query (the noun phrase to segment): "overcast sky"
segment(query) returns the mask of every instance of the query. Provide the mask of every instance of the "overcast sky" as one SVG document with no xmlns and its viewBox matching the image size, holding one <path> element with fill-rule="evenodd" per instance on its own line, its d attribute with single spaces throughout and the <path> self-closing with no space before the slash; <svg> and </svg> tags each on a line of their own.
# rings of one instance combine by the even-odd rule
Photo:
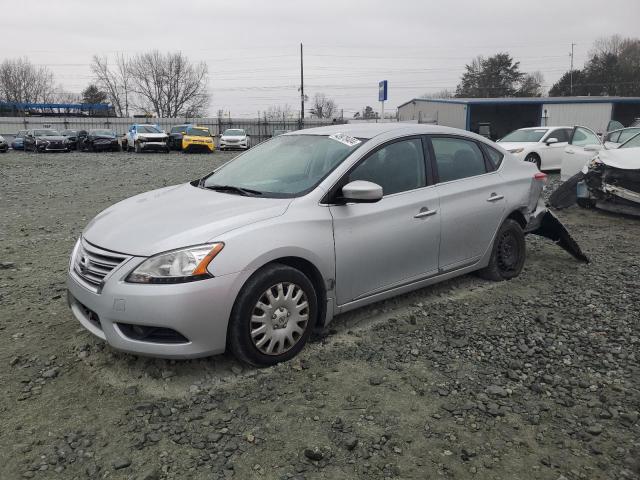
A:
<svg viewBox="0 0 640 480">
<path fill-rule="evenodd" d="M 569 68 L 571 42 L 575 43 L 575 66 L 581 68 L 595 39 L 616 34 L 639 37 L 640 0 L 535 0 L 434 1 L 430 0 L 319 0 L 234 0 L 218 1 L 196 0 L 22 0 L 6 8 L 0 31 L 0 59 L 27 56 L 35 63 L 48 66 L 66 92 L 80 92 L 91 80 L 89 65 L 93 54 L 113 55 L 117 52 L 133 54 L 153 49 L 184 52 L 192 61 L 205 61 L 209 66 L 212 113 L 222 109 L 234 116 L 254 116 L 273 105 L 287 104 L 299 112 L 299 43 L 304 43 L 305 92 L 311 97 L 318 91 L 334 98 L 347 117 L 369 104 L 378 110 L 377 81 L 389 79 L 389 110 L 412 98 L 456 86 L 465 66 L 473 57 L 507 51 L 520 61 L 522 71 L 541 70 L 548 88 Z"/>
</svg>

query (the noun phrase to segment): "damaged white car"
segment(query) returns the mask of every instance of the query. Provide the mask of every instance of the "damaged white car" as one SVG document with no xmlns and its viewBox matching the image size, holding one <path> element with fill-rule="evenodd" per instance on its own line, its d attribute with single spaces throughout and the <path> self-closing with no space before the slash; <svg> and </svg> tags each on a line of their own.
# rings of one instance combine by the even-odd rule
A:
<svg viewBox="0 0 640 480">
<path fill-rule="evenodd" d="M 579 205 L 588 208 L 593 207 L 617 213 L 640 216 L 640 133 L 632 138 L 615 150 L 603 150 L 583 168 L 582 177 L 576 184 L 576 200 Z"/>
</svg>

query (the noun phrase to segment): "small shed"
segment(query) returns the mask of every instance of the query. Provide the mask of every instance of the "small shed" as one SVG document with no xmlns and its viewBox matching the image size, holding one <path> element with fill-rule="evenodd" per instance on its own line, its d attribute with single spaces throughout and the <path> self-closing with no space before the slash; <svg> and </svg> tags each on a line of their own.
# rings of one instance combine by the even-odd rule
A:
<svg viewBox="0 0 640 480">
<path fill-rule="evenodd" d="M 523 97 L 519 98 L 462 98 L 440 99 L 413 99 L 398 106 L 398 120 L 403 121 L 438 124 L 467 130 L 478 133 L 487 133 L 490 138 L 497 139 L 516 129 L 527 127 L 544 126 L 569 126 L 580 125 L 588 127 L 598 132 L 605 132 L 610 121 L 615 120 L 626 126 L 630 125 L 636 118 L 640 118 L 640 97 Z"/>
</svg>

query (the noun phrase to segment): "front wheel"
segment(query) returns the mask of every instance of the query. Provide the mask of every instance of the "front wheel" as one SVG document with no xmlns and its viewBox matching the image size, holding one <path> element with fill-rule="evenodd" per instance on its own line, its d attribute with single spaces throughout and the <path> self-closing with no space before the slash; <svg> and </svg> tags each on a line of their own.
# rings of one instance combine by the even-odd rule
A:
<svg viewBox="0 0 640 480">
<path fill-rule="evenodd" d="M 536 154 L 534 153 L 530 153 L 525 157 L 525 161 L 533 163 L 537 166 L 538 170 L 541 170 L 541 161 L 540 157 Z"/>
<path fill-rule="evenodd" d="M 496 235 L 492 249 L 491 257 L 488 266 L 478 272 L 478 275 L 488 280 L 497 281 L 509 280 L 518 276 L 522 270 L 526 259 L 526 247 L 523 229 L 517 221 L 510 219 L 506 219 L 501 226 Z"/>
<path fill-rule="evenodd" d="M 141 153 L 142 150 L 139 142 L 136 142 L 134 147 L 135 153 Z"/>
<path fill-rule="evenodd" d="M 281 264 L 271 264 L 256 273 L 245 285 L 237 297 L 230 319 L 228 338 L 228 343 L 231 350 L 238 359 L 253 366 L 269 366 L 293 358 L 304 346 L 316 321 L 318 312 L 316 291 L 310 280 L 300 270 Z"/>
</svg>

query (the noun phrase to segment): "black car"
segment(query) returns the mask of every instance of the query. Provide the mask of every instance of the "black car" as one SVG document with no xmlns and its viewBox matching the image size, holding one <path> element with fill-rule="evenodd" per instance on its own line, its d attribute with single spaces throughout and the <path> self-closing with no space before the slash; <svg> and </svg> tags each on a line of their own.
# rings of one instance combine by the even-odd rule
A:
<svg viewBox="0 0 640 480">
<path fill-rule="evenodd" d="M 74 150 L 77 149 L 77 137 L 78 131 L 76 130 L 62 130 L 61 135 L 67 138 L 68 142 L 69 148 Z"/>
<path fill-rule="evenodd" d="M 121 146 L 115 132 L 107 129 L 91 129 L 87 131 L 83 130 L 78 132 L 78 151 L 121 151 Z"/>
<path fill-rule="evenodd" d="M 42 128 L 44 129 L 32 129 L 27 131 L 24 138 L 24 151 L 43 152 L 68 152 L 69 148 L 68 139 L 55 130 Z"/>
<path fill-rule="evenodd" d="M 0 134 L 0 152 L 5 153 L 7 152 L 9 147 L 7 142 Z"/>
<path fill-rule="evenodd" d="M 171 150 L 182 150 L 182 140 L 183 136 L 188 128 L 192 126 L 191 124 L 184 124 L 180 125 L 176 125 L 172 127 L 169 133 L 168 145 Z"/>
</svg>

